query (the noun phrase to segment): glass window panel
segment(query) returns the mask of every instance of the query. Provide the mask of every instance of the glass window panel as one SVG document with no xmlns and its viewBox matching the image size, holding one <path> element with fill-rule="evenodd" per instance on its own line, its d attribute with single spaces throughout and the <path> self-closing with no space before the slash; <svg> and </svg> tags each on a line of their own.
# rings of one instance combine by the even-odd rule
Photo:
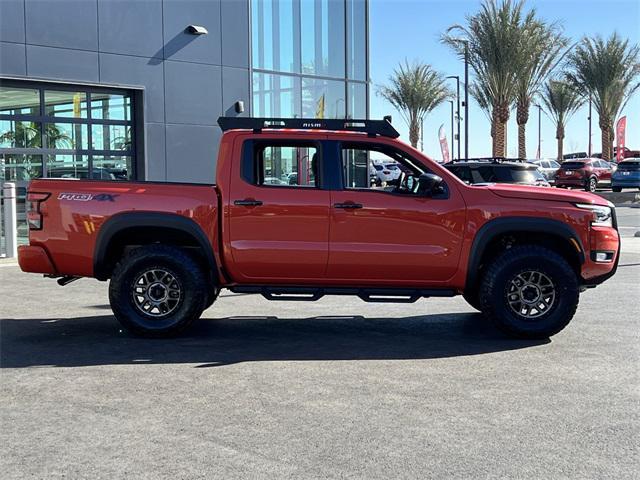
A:
<svg viewBox="0 0 640 480">
<path fill-rule="evenodd" d="M 300 80 L 301 79 L 287 76 L 259 73 L 253 73 L 253 115 L 257 117 L 275 117 L 294 118 L 299 116 Z"/>
<path fill-rule="evenodd" d="M 0 148 L 37 148 L 41 147 L 41 139 L 40 124 L 38 123 L 27 121 L 0 120 Z"/>
<path fill-rule="evenodd" d="M 88 149 L 87 133 L 88 129 L 87 125 L 66 123 L 45 124 L 45 147 L 56 149 Z"/>
<path fill-rule="evenodd" d="M 389 154 L 382 151 L 363 148 L 346 148 L 342 150 L 343 174 L 346 188 L 366 188 L 396 192 L 393 187 L 398 187 L 403 179 L 403 175 L 412 177 L 409 190 L 404 189 L 402 193 L 414 193 L 413 186 L 417 187 L 417 179 L 421 172 L 418 168 L 405 158 L 394 154 Z"/>
<path fill-rule="evenodd" d="M 31 89 L 1 86 L 0 89 L 0 114 L 13 115 L 40 115 L 40 101 L 39 90 L 35 89 Z"/>
<path fill-rule="evenodd" d="M 346 118 L 345 107 L 345 82 L 310 78 L 302 78 L 302 118 Z"/>
<path fill-rule="evenodd" d="M 34 178 L 38 178 L 42 176 L 42 155 L 5 154 L 0 154 L 0 180 L 5 181 L 10 181 L 14 182 L 27 181 Z"/>
<path fill-rule="evenodd" d="M 94 178 L 98 177 L 104 179 L 127 180 L 133 179 L 133 173 L 132 156 L 92 156 L 93 174 Z"/>
<path fill-rule="evenodd" d="M 56 155 L 47 155 L 46 164 L 46 176 L 50 178 L 74 178 L 87 179 L 89 174 L 89 164 L 87 155 L 63 154 L 58 154 Z"/>
<path fill-rule="evenodd" d="M 116 120 L 131 121 L 131 99 L 129 96 L 112 94 L 91 93 L 91 113 L 92 119 Z"/>
<path fill-rule="evenodd" d="M 345 77 L 345 42 L 344 0 L 317 0 L 313 1 L 302 1 L 300 6 L 301 10 L 301 39 L 302 73 L 338 77 Z"/>
<path fill-rule="evenodd" d="M 121 125 L 92 124 L 92 148 L 96 150 L 131 150 L 131 132 L 132 128 L 129 126 Z"/>
<path fill-rule="evenodd" d="M 310 146 L 269 146 L 262 149 L 259 154 L 260 168 L 261 175 L 258 183 L 261 185 L 278 186 L 293 186 L 312 187 L 316 186 L 317 176 L 317 152 L 315 148 Z"/>
<path fill-rule="evenodd" d="M 352 79 L 361 80 L 366 80 L 366 4 L 365 0 L 347 0 L 347 56 L 347 76 Z"/>
<path fill-rule="evenodd" d="M 87 118 L 87 102 L 86 93 L 82 92 L 59 91 L 51 90 L 45 90 L 45 115 L 68 118 Z"/>
<path fill-rule="evenodd" d="M 367 105 L 366 84 L 350 83 L 348 87 L 349 89 L 349 111 L 348 113 L 350 118 L 359 119 L 363 119 L 367 118 Z"/>
<path fill-rule="evenodd" d="M 296 30 L 293 25 L 296 14 L 294 10 L 297 6 L 293 0 L 256 0 L 251 2 L 252 14 L 252 63 L 254 68 L 290 72 L 300 72 L 298 42 L 296 38 Z"/>
</svg>

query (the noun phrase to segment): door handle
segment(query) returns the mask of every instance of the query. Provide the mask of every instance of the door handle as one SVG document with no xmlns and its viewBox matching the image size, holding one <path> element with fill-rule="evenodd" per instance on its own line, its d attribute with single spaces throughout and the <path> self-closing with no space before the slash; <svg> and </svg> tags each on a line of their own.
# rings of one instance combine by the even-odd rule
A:
<svg viewBox="0 0 640 480">
<path fill-rule="evenodd" d="M 259 206 L 263 205 L 263 202 L 259 200 L 243 199 L 245 200 L 236 200 L 234 201 L 234 205 L 241 206 Z"/>
<path fill-rule="evenodd" d="M 338 203 L 334 204 L 334 208 L 349 209 L 358 209 L 363 208 L 363 205 L 359 203 L 354 203 L 351 202 L 347 203 Z"/>
</svg>

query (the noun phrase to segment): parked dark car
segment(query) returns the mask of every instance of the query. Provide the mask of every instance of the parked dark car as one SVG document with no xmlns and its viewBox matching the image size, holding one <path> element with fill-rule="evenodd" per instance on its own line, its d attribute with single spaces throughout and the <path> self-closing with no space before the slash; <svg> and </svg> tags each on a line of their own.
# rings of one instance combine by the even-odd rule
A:
<svg viewBox="0 0 640 480">
<path fill-rule="evenodd" d="M 449 170 L 468 184 L 510 183 L 511 184 L 543 186 L 550 187 L 550 185 L 536 165 L 524 161 L 499 158 L 480 158 L 449 162 L 443 166 Z"/>
<path fill-rule="evenodd" d="M 598 187 L 610 186 L 612 173 L 615 169 L 614 165 L 601 159 L 593 158 L 588 158 L 584 159 L 576 159 L 563 162 L 556 175 L 555 181 L 557 187 L 568 188 L 572 187 L 583 188 L 587 191 L 595 192 Z"/>
<path fill-rule="evenodd" d="M 618 164 L 618 168 L 612 175 L 611 185 L 614 192 L 619 192 L 624 188 L 636 188 L 640 189 L 640 158 L 633 158 L 624 160 Z"/>
</svg>

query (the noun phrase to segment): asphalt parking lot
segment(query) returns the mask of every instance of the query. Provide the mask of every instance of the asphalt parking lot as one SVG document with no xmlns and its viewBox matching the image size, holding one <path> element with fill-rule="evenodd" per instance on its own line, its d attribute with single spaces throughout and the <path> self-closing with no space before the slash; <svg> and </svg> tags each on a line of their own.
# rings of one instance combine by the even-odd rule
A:
<svg viewBox="0 0 640 480">
<path fill-rule="evenodd" d="M 54 281 L 20 273 L 15 265 L 0 264 L 1 299 L 0 332 L 0 469 L 3 479 L 24 478 L 365 478 L 636 478 L 640 469 L 640 328 L 640 238 L 631 238 L 640 228 L 640 209 L 618 208 L 624 250 L 617 275 L 607 283 L 583 294 L 576 317 L 564 331 L 547 341 L 517 341 L 503 337 L 460 299 L 425 299 L 414 304 L 366 304 L 357 299 L 333 297 L 314 303 L 272 303 L 257 296 L 224 294 L 186 337 L 172 340 L 135 339 L 120 330 L 107 305 L 106 284 L 84 279 L 60 289 Z"/>
</svg>

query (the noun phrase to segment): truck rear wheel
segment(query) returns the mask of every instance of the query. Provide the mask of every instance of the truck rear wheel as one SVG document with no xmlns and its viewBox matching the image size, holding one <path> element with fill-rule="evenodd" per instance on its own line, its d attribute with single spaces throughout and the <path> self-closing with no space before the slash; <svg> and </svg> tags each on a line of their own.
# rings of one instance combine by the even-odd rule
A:
<svg viewBox="0 0 640 480">
<path fill-rule="evenodd" d="M 137 335 L 152 337 L 165 337 L 177 335 L 191 325 L 201 314 L 207 299 L 207 285 L 204 273 L 192 256 L 178 248 L 161 245 L 150 245 L 135 249 L 122 258 L 115 268 L 109 285 L 109 299 L 115 317 L 127 330 Z"/>
<path fill-rule="evenodd" d="M 575 314 L 579 299 L 579 286 L 577 277 L 574 271 L 565 259 L 553 251 L 542 247 L 525 245 L 508 249 L 494 260 L 487 270 L 482 282 L 479 296 L 483 313 L 504 332 L 512 336 L 522 338 L 547 338 L 561 331 L 569 322 Z"/>
</svg>

